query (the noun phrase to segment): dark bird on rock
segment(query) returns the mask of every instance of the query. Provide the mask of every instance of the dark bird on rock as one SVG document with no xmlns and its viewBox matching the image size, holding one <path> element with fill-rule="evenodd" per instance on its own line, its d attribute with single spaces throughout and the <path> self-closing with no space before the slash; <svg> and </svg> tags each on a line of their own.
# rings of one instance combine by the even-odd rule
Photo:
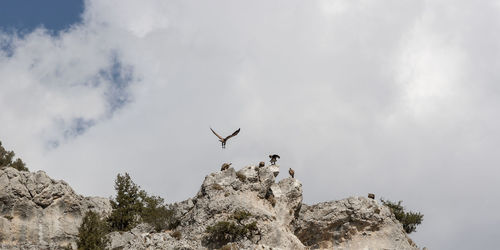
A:
<svg viewBox="0 0 500 250">
<path fill-rule="evenodd" d="M 289 173 L 292 178 L 294 178 L 294 173 L 295 173 L 293 169 L 289 168 Z"/>
<path fill-rule="evenodd" d="M 223 171 L 228 169 L 232 163 L 223 163 L 221 167 L 221 171 Z"/>
<path fill-rule="evenodd" d="M 275 164 L 278 158 L 279 160 L 280 156 L 276 154 L 272 154 L 274 155 L 269 155 L 270 159 L 271 159 L 270 161 L 272 165 L 276 165 Z"/>
<path fill-rule="evenodd" d="M 222 148 L 225 148 L 225 145 L 228 139 L 230 139 L 230 138 L 235 136 L 240 132 L 240 128 L 234 132 L 230 135 L 224 138 L 216 133 L 212 128 L 210 128 L 213 133 L 218 137 L 220 142 L 222 143 Z"/>
<path fill-rule="evenodd" d="M 261 168 L 265 166 L 265 162 L 261 161 L 259 164 L 259 168 Z"/>
<path fill-rule="evenodd" d="M 375 194 L 371 193 L 368 193 L 368 198 L 373 199 L 375 199 Z"/>
</svg>

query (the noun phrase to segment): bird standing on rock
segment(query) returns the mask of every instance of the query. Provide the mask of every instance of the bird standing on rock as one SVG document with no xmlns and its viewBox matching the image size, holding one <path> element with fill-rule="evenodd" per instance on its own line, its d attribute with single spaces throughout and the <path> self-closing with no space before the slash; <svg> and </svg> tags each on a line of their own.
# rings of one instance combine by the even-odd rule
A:
<svg viewBox="0 0 500 250">
<path fill-rule="evenodd" d="M 234 132 L 230 135 L 224 138 L 219 135 L 211 128 L 210 128 L 213 133 L 219 138 L 219 140 L 222 144 L 222 148 L 225 148 L 225 145 L 228 139 L 230 139 L 230 138 L 235 136 L 240 132 L 240 128 Z"/>
<path fill-rule="evenodd" d="M 221 171 L 223 171 L 228 169 L 232 163 L 223 163 L 221 167 Z"/>
<path fill-rule="evenodd" d="M 289 173 L 292 178 L 294 178 L 294 173 L 295 173 L 293 169 L 289 168 Z"/>
<path fill-rule="evenodd" d="M 279 160 L 280 156 L 276 154 L 272 154 L 274 155 L 269 155 L 270 159 L 271 165 L 275 165 L 275 164 L 278 158 Z"/>
</svg>

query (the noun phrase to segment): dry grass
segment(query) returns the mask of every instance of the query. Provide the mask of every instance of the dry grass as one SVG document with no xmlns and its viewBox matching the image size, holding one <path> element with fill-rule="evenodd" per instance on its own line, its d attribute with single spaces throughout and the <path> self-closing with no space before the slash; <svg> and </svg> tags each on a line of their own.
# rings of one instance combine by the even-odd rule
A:
<svg viewBox="0 0 500 250">
<path fill-rule="evenodd" d="M 239 172 L 237 172 L 236 175 L 239 180 L 243 182 L 245 182 L 246 178 L 247 177 L 243 174 Z"/>
<path fill-rule="evenodd" d="M 170 236 L 171 236 L 177 240 L 179 240 L 182 236 L 181 232 L 179 231 L 175 231 L 171 233 Z"/>
</svg>

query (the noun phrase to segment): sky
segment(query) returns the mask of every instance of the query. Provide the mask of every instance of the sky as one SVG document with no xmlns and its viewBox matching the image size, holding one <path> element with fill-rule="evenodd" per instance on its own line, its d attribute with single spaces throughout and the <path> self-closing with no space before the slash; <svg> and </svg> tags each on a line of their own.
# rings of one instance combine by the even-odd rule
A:
<svg viewBox="0 0 500 250">
<path fill-rule="evenodd" d="M 118 173 L 128 172 L 134 181 L 151 194 L 163 196 L 169 202 L 181 201 L 195 195 L 206 175 L 220 169 L 222 162 L 231 162 L 236 169 L 268 160 L 268 154 L 279 153 L 281 173 L 277 179 L 286 178 L 289 166 L 295 170 L 295 177 L 303 183 L 304 202 L 308 204 L 374 193 L 380 198 L 402 202 L 407 209 L 424 213 L 424 221 L 410 237 L 421 247 L 432 249 L 498 249 L 500 219 L 499 178 L 500 120 L 498 115 L 500 104 L 500 5 L 497 1 L 433 0 L 412 1 L 408 0 L 226 1 L 99 0 L 61 1 L 6 1 L 0 2 L 0 138 L 5 148 L 14 150 L 32 171 L 43 170 L 54 179 L 65 179 L 79 194 L 108 197 L 114 195 L 113 182 Z M 241 127 L 241 132 L 222 149 L 209 127 L 226 136 Z"/>
</svg>

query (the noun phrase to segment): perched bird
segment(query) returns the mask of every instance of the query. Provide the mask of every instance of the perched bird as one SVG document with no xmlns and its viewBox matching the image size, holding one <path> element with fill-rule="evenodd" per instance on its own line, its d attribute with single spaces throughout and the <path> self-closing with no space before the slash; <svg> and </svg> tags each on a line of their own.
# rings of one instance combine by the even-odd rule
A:
<svg viewBox="0 0 500 250">
<path fill-rule="evenodd" d="M 265 162 L 261 161 L 259 164 L 259 168 L 261 168 L 265 166 Z"/>
<path fill-rule="evenodd" d="M 279 160 L 280 156 L 276 154 L 272 154 L 274 155 L 269 155 L 270 160 L 271 159 L 270 161 L 272 165 L 276 165 L 275 164 L 278 158 Z"/>
<path fill-rule="evenodd" d="M 375 199 L 375 194 L 371 193 L 368 193 L 368 198 Z"/>
<path fill-rule="evenodd" d="M 292 178 L 294 178 L 294 173 L 295 173 L 293 169 L 289 168 L 289 173 Z"/>
<path fill-rule="evenodd" d="M 225 148 L 225 145 L 228 139 L 230 139 L 230 138 L 235 136 L 240 132 L 240 128 L 234 132 L 230 135 L 224 138 L 219 135 L 211 128 L 210 128 L 213 133 L 219 138 L 219 140 L 222 144 L 222 148 Z"/>
<path fill-rule="evenodd" d="M 232 163 L 223 163 L 221 167 L 221 171 L 223 171 L 228 169 Z"/>
</svg>

